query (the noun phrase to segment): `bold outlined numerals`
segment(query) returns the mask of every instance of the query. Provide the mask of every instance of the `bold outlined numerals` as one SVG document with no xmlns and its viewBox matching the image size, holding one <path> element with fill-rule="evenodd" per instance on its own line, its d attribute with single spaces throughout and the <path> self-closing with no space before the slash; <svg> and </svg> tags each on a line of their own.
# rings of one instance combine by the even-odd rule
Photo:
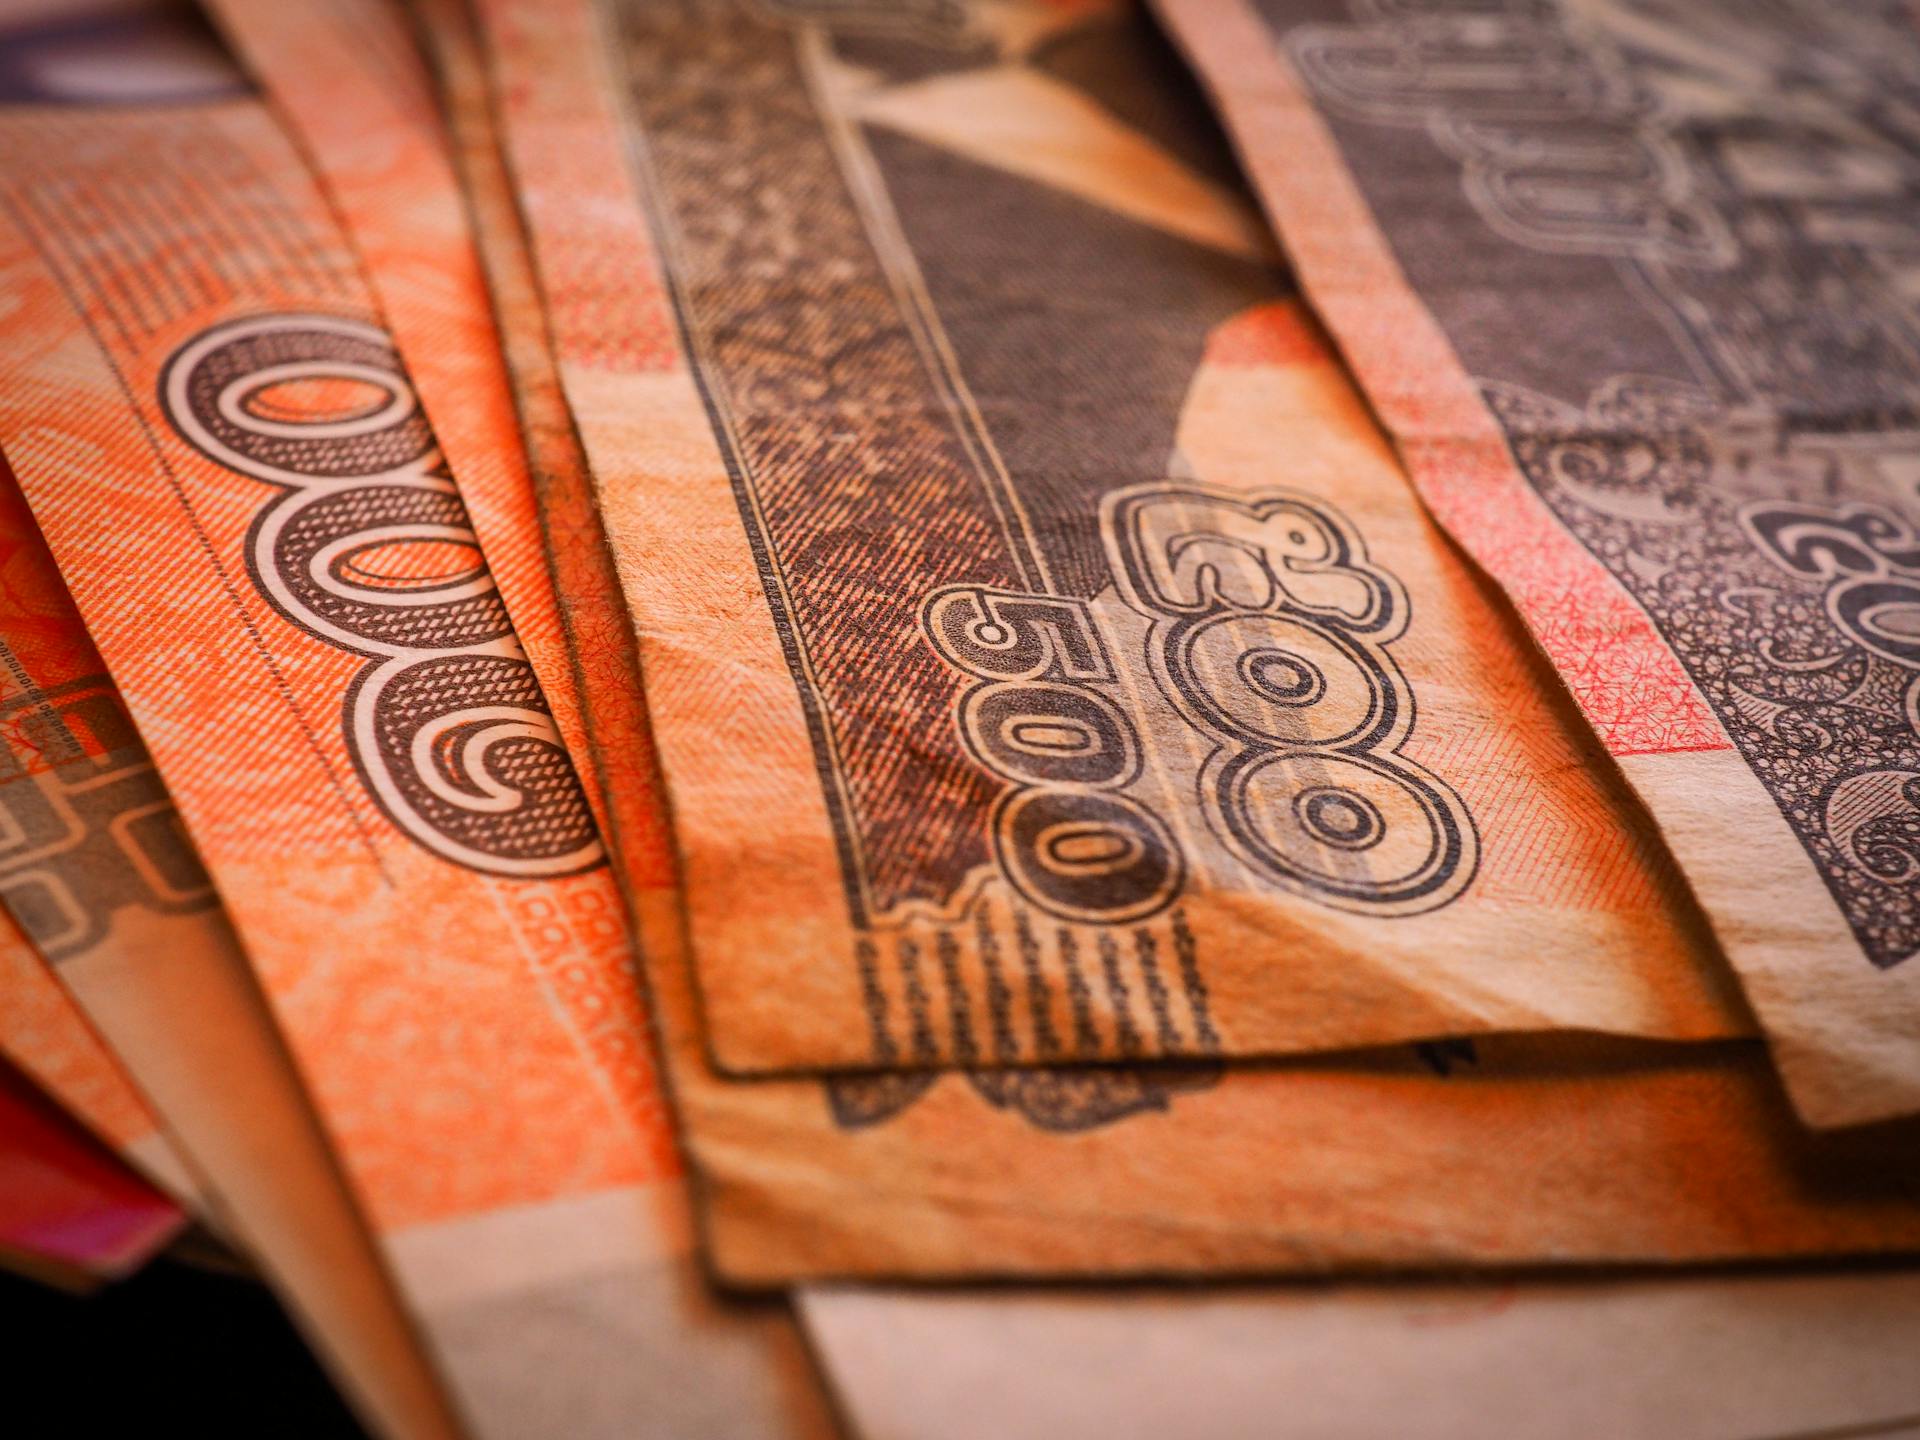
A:
<svg viewBox="0 0 1920 1440">
<path fill-rule="evenodd" d="M 1108 680 L 1114 672 L 1083 603 L 1071 599 L 962 586 L 943 589 L 928 597 L 923 613 L 923 624 L 937 651 L 955 668 L 987 680 L 1029 680 L 1051 677 L 1067 680 Z"/>
<path fill-rule="evenodd" d="M 1910 670 L 1920 669 L 1920 539 L 1902 518 L 1881 508 L 1855 503 L 1833 508 L 1779 501 L 1748 504 L 1739 514 L 1739 523 L 1760 552 L 1782 570 L 1796 578 L 1825 586 L 1824 604 L 1835 629 L 1856 645 Z"/>
<path fill-rule="evenodd" d="M 1167 905 L 1177 891 L 1183 873 L 1172 834 L 1147 807 L 1125 794 L 1051 786 L 1021 788 L 1005 798 L 994 811 L 995 852 L 1004 870 L 1020 892 L 1046 911 L 1068 918 L 1107 923 L 1141 920 Z"/>
<path fill-rule="evenodd" d="M 345 742 L 370 795 L 399 830 L 442 859 L 500 876 L 539 879 L 598 865 L 603 855 L 589 809 L 532 671 L 518 644 L 464 508 L 392 344 L 380 330 L 359 321 L 320 314 L 258 316 L 213 327 L 175 352 L 160 376 L 160 403 L 178 435 L 212 461 L 281 491 L 256 517 L 246 561 L 260 593 L 296 628 L 369 661 L 344 697 Z"/>
<path fill-rule="evenodd" d="M 1149 808 L 1122 790 L 1141 774 L 1140 740 L 1129 717 L 1089 682 L 1113 680 L 1113 668 L 1085 605 L 1073 599 L 953 586 L 929 597 L 922 619 L 934 647 L 948 663 L 982 681 L 964 694 L 955 713 L 962 737 L 980 764 L 1014 784 L 991 813 L 992 846 L 1001 871 L 1024 897 L 1048 913 L 1071 920 L 1115 924 L 1145 919 L 1171 902 L 1183 881 L 1184 863 L 1170 829 Z"/>
<path fill-rule="evenodd" d="M 1150 622 L 1144 656 L 1157 688 L 1181 719 L 1211 745 L 1196 780 L 1195 807 L 1228 852 L 1264 880 L 1336 908 L 1383 916 L 1414 914 L 1448 904 L 1471 883 L 1479 844 L 1470 813 L 1454 789 L 1399 752 L 1414 723 L 1413 690 L 1387 648 L 1410 623 L 1410 603 L 1401 582 L 1371 561 L 1355 527 L 1325 502 L 1287 491 L 1236 492 L 1172 481 L 1117 489 L 1102 502 L 1102 528 L 1119 599 Z M 1184 867 L 1174 835 L 1158 815 L 1127 792 L 1145 763 L 1135 722 L 1096 686 L 1116 673 L 1085 603 L 1068 598 L 952 586 L 928 598 L 924 628 L 946 662 L 980 679 L 956 709 L 962 737 L 980 764 L 1014 784 L 994 810 L 992 838 L 996 861 L 1021 894 L 1056 916 L 1112 923 L 1149 916 L 1179 893 Z"/>
<path fill-rule="evenodd" d="M 1215 747 L 1201 768 L 1197 800 L 1210 828 L 1240 861 L 1272 882 L 1333 907 L 1384 916 L 1412 914 L 1446 905 L 1470 883 L 1477 861 L 1477 837 L 1466 804 L 1444 782 L 1398 752 L 1415 722 L 1412 688 L 1387 649 L 1410 622 L 1409 598 L 1396 578 L 1371 562 L 1357 530 L 1325 502 L 1287 491 L 1232 492 L 1183 481 L 1116 490 L 1102 503 L 1103 530 L 1117 587 L 1128 606 L 1152 621 L 1146 655 L 1156 683 L 1173 707 Z"/>
<path fill-rule="evenodd" d="M 960 725 L 972 749 L 990 768 L 1018 782 L 1040 785 L 1073 784 L 1096 788 L 1125 784 L 1139 772 L 1139 747 L 1130 722 L 1111 702 L 1097 692 L 1052 682 L 990 682 L 967 693 L 960 706 Z"/>
</svg>

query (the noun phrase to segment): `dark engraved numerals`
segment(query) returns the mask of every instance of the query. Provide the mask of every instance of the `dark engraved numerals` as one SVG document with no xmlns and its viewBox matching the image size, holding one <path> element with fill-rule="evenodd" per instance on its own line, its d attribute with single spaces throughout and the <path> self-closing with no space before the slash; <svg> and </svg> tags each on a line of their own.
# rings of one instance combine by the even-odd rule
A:
<svg viewBox="0 0 1920 1440">
<path fill-rule="evenodd" d="M 950 663 L 969 674 L 997 680 L 1031 680 L 1049 676 L 1069 680 L 1112 680 L 1113 671 L 1083 604 L 1075 600 L 962 586 L 939 590 L 928 598 L 924 614 L 925 627 L 939 653 Z"/>
<path fill-rule="evenodd" d="M 1101 695 L 1071 686 L 1044 682 L 1014 683 L 989 683 L 970 691 L 961 704 L 961 724 L 987 763 L 1002 774 L 1032 784 L 1078 784 L 1096 787 L 1124 783 L 1138 771 L 1138 745 L 1126 718 Z"/>
<path fill-rule="evenodd" d="M 1447 904 L 1466 888 L 1477 863 L 1477 835 L 1458 793 L 1398 751 L 1414 726 L 1413 692 L 1386 647 L 1403 633 L 1410 617 L 1407 596 L 1396 578 L 1369 562 L 1362 540 L 1342 515 L 1320 501 L 1276 490 L 1247 494 L 1170 481 L 1119 490 L 1103 502 L 1103 529 L 1117 586 L 1127 605 L 1152 620 L 1147 657 L 1159 687 L 1188 723 L 1215 742 L 1200 775 L 1198 803 L 1210 826 L 1235 856 L 1268 879 L 1330 905 L 1377 915 L 1412 914 Z"/>
<path fill-rule="evenodd" d="M 1144 804 L 1124 795 L 1060 788 L 1033 788 L 1014 792 L 999 805 L 994 816 L 996 853 L 1016 886 L 1037 904 L 1062 917 L 1111 922 L 1138 920 L 1156 912 L 1171 900 L 1182 876 L 1178 852 L 1164 824 Z"/>
<path fill-rule="evenodd" d="M 343 724 L 348 749 L 371 795 L 398 829 L 439 857 L 495 875 L 529 878 L 569 873 L 600 863 L 601 851 L 589 809 L 531 669 L 517 642 L 465 510 L 391 343 L 380 330 L 358 321 L 318 315 L 275 315 L 221 324 L 175 353 L 160 378 L 160 402 L 180 436 L 214 461 L 282 491 L 257 515 L 246 558 L 256 587 L 288 621 L 308 633 L 369 660 L 345 697 Z"/>
<path fill-rule="evenodd" d="M 1122 790 L 1141 774 L 1141 745 L 1130 718 L 1088 682 L 1111 681 L 1115 674 L 1085 606 L 1076 600 L 953 586 L 930 596 L 923 615 L 925 629 L 945 661 L 982 681 L 962 696 L 956 719 L 968 749 L 987 768 L 1015 785 L 994 808 L 990 826 L 996 859 L 1011 883 L 1036 905 L 1063 918 L 1110 924 L 1139 920 L 1162 908 L 1177 894 L 1184 871 L 1171 831 L 1149 808 Z"/>
</svg>

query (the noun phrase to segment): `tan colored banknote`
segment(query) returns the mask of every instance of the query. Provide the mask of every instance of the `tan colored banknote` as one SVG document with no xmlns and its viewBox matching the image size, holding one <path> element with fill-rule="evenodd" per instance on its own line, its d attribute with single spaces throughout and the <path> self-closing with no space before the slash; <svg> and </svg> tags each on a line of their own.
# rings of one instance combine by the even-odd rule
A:
<svg viewBox="0 0 1920 1440">
<path fill-rule="evenodd" d="M 1102 6 L 651 5 L 568 0 L 499 48 L 513 114 L 544 137 L 516 178 L 532 224 L 563 377 L 592 467 L 648 675 L 711 1043 L 723 1069 L 903 1067 L 1266 1054 L 1465 1032 L 1570 1029 L 1697 1039 L 1743 1029 L 1689 901 L 1583 728 L 1424 513 L 1356 405 L 1289 363 L 1319 349 L 1203 109 L 1127 14 Z"/>
<path fill-rule="evenodd" d="M 677 1059 L 675 1094 L 704 1183 L 707 1242 L 719 1271 L 746 1286 L 831 1278 L 1280 1274 L 1612 1264 L 1661 1265 L 1920 1252 L 1920 1148 L 1913 1135 L 1854 1146 L 1810 1140 L 1788 1112 L 1762 1054 L 1749 1041 L 1717 1047 L 1506 1037 L 1277 1065 L 1090 1067 L 853 1077 L 834 1083 L 728 1080 L 699 1068 L 697 1014 L 686 981 L 654 969 L 655 990 Z"/>
<path fill-rule="evenodd" d="M 0 1056 L 28 1077 L 81 1124 L 171 1196 L 204 1212 L 198 1181 L 158 1125 L 156 1117 L 77 1006 L 50 973 L 35 948 L 10 915 L 0 913 Z"/>
<path fill-rule="evenodd" d="M 1725 1440 L 1729 1437 L 1875 1437 L 1920 1434 L 1920 1389 L 1909 1358 L 1920 1333 L 1920 1272 L 1883 1272 L 1534 1283 L 1111 1290 L 811 1291 L 802 1308 L 843 1400 L 866 1440 L 1079 1440 L 1157 1440 L 1169 1436 L 1264 1440 L 1277 1434 L 1339 1440 L 1418 1435 L 1428 1440 L 1560 1440 Z"/>
<path fill-rule="evenodd" d="M 643 932 L 684 1128 L 703 1181 L 708 1244 L 719 1271 L 747 1286 L 839 1277 L 1140 1276 L 1742 1261 L 1838 1254 L 1920 1253 L 1920 1150 L 1912 1137 L 1812 1141 L 1791 1118 L 1757 1045 L 1666 1046 L 1553 1037 L 1467 1041 L 1278 1066 L 1143 1065 L 847 1077 L 835 1083 L 728 1079 L 705 1064 L 690 971 L 671 945 L 675 915 L 670 893 L 643 897 Z"/>
<path fill-rule="evenodd" d="M 219 1227 L 257 1263 L 368 1424 L 381 1435 L 429 1440 L 454 1434 L 451 1417 L 366 1231 L 220 905 L 117 692 L 66 593 L 11 475 L 0 469 L 0 659 L 1 827 L 16 840 L 0 858 L 0 903 L 25 928 L 71 999 L 109 1044 L 205 1185 Z"/>
<path fill-rule="evenodd" d="M 356 1192 L 473 1430 L 486 1435 L 722 1432 L 747 1403 L 780 1416 L 786 1372 L 768 1373 L 759 1349 L 716 1339 L 717 1396 L 684 1386 L 679 1350 L 654 1341 L 703 1328 L 659 1266 L 685 1250 L 677 1159 L 649 1061 L 618 895 L 608 881 L 592 817 L 355 254 L 300 156 L 255 96 L 111 106 L 66 102 L 0 108 L 0 270 L 12 310 L 0 384 L 0 439 L 267 992 Z"/>
<path fill-rule="evenodd" d="M 1920 1243 L 1919 1179 L 1873 1153 L 1856 1165 L 1827 1147 L 1810 1150 L 1784 1113 L 1754 1046 L 1582 1046 L 1548 1042 L 1468 1043 L 1279 1069 L 1211 1065 L 1031 1069 L 853 1077 L 832 1082 L 727 1079 L 709 1065 L 676 898 L 666 876 L 632 887 L 682 1120 L 701 1177 L 712 1256 L 724 1274 L 751 1284 L 820 1276 L 1243 1272 L 1401 1266 L 1696 1260 L 1911 1248 Z M 672 333 L 630 326 L 664 311 L 634 210 L 582 185 L 615 176 L 578 10 L 494 2 L 483 8 L 514 171 L 531 225 L 569 398 L 620 378 L 686 385 L 663 366 Z M 1282 370 L 1306 424 L 1277 425 L 1278 440 L 1308 473 L 1378 442 L 1342 433 L 1365 416 L 1299 314 L 1283 305 L 1266 316 L 1270 342 L 1241 359 Z M 636 246 L 595 251 L 569 245 L 600 225 Z M 612 373 L 578 385 L 587 357 Z M 610 418 L 575 398 L 583 422 Z"/>
<path fill-rule="evenodd" d="M 1216 95 L 1305 282 L 1437 516 L 1506 591 L 1664 831 L 1752 998 L 1802 1115 L 1817 1125 L 1859 1122 L 1920 1109 L 1920 761 L 1919 522 L 1920 304 L 1911 237 L 1919 213 L 1912 158 L 1920 31 L 1902 6 L 1648 4 L 1590 0 L 1163 1 L 1163 9 Z"/>
</svg>

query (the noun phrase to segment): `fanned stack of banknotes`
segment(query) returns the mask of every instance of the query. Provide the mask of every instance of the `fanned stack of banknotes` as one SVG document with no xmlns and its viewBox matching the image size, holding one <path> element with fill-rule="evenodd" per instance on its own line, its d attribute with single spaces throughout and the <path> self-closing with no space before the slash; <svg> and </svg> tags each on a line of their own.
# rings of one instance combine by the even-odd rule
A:
<svg viewBox="0 0 1920 1440">
<path fill-rule="evenodd" d="M 270 1283 L 370 1432 L 389 1439 L 1195 1437 L 1883 1435 L 1919 1425 L 1920 913 L 1920 11 L 1877 0 L 603 0 L 6 0 L 0 47 L 0 1053 Z M 122 1266 L 170 1233 L 162 1207 L 122 1234 Z"/>
</svg>

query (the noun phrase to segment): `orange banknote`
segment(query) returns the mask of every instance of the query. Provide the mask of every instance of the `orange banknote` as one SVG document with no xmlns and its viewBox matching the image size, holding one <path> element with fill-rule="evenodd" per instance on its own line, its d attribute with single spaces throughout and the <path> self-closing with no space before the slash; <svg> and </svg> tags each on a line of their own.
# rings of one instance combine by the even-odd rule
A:
<svg viewBox="0 0 1920 1440">
<path fill-rule="evenodd" d="M 527 671 L 492 595 L 558 634 L 522 466 L 495 460 L 469 482 L 456 457 L 445 457 L 475 509 L 469 533 L 433 453 L 373 468 L 382 484 L 338 485 L 317 477 L 312 503 L 352 501 L 348 489 L 374 492 L 374 513 L 357 515 L 346 549 L 360 558 L 337 573 L 345 588 L 388 606 L 394 670 L 425 660 L 398 707 L 481 816 L 514 784 L 529 792 L 523 813 L 498 822 L 521 853 L 493 856 L 494 881 L 417 869 L 406 882 L 381 858 L 395 906 L 384 941 L 402 970 L 440 949 L 441 972 L 410 991 L 389 972 L 340 965 L 323 940 L 273 934 L 297 990 L 322 1003 L 315 1030 L 301 1033 L 289 991 L 266 979 L 281 1020 L 317 1088 L 342 1075 L 365 1096 L 349 1103 L 374 1119 L 421 1076 L 409 1073 L 419 1053 L 369 1054 L 367 1029 L 346 1053 L 326 1053 L 344 1007 L 391 1011 L 394 1035 L 434 1056 L 444 1094 L 424 1096 L 432 1155 L 451 1157 L 468 1178 L 453 1211 L 393 1224 L 381 1200 L 448 1176 L 368 1174 L 355 1166 L 419 1142 L 403 1128 L 418 1118 L 391 1114 L 377 1133 L 343 1131 L 341 1113 L 326 1113 L 336 1141 L 469 1420 L 491 1434 L 527 1433 L 565 1412 L 579 1433 L 623 1432 L 641 1414 L 671 1433 L 817 1434 L 827 1426 L 799 1342 L 782 1315 L 719 1316 L 692 1274 L 677 1162 L 646 1067 L 646 1038 L 617 891 L 597 858 L 597 842 L 531 682 L 501 668 L 504 659 Z M 352 229 L 303 237 L 332 253 L 347 284 L 321 296 L 334 310 L 367 315 L 412 338 L 384 353 L 371 381 L 407 390 L 399 358 L 433 345 L 496 346 L 418 57 L 386 8 L 341 9 L 315 18 L 313 61 L 324 57 L 329 22 L 351 34 L 336 81 L 350 88 L 369 52 L 385 57 L 373 78 L 425 146 L 364 150 L 360 132 L 305 129 L 312 112 L 288 109 L 301 138 L 327 167 L 324 190 L 271 150 L 254 163 L 303 187 L 310 222 L 332 201 Z M 433 368 L 412 417 L 464 416 L 467 453 L 517 451 L 510 398 L 468 369 Z M 279 395 L 295 409 L 261 415 L 325 436 L 342 415 L 355 421 L 368 369 L 321 355 Z M 518 1349 L 523 1320 L 532 1308 L 570 1334 L 565 1364 Z M 480 691 L 459 715 L 422 713 L 419 701 L 452 673 L 474 679 Z M 490 574 L 470 567 L 494 546 L 480 514 L 531 552 L 531 563 Z M 408 481 L 434 491 L 426 510 L 379 507 Z M 439 898 L 445 917 L 436 935 L 427 913 L 407 914 L 407 893 Z M 311 613 L 377 631 L 381 616 L 343 617 L 319 596 Z M 388 985 L 364 996 L 313 995 L 314 986 Z M 461 816 L 433 848 L 460 860 Z M 438 1022 L 422 1031 L 403 1012 L 409 996 Z M 300 965 L 314 954 L 329 961 L 323 978 Z M 262 297 L 240 293 L 224 303 L 242 311 Z M 227 894 L 233 885 L 196 831 Z M 246 108 L 271 130 L 263 105 L 250 99 Z M 256 964 L 262 954 L 233 905 Z M 225 18 L 259 41 L 242 13 Z M 277 819 L 263 794 L 258 823 Z M 463 896 L 470 923 L 454 923 Z"/>
<path fill-rule="evenodd" d="M 569 3 L 526 13 L 491 3 L 508 122 L 529 135 L 515 166 L 566 386 L 636 627 L 680 854 L 695 966 L 715 1057 L 730 1073 L 1276 1054 L 1469 1032 L 1572 1029 L 1669 1038 L 1726 1037 L 1749 1025 L 1682 884 L 1581 722 L 1418 503 L 1364 411 L 1295 362 L 1322 352 L 1202 106 L 1135 101 L 1158 84 L 1126 14 L 1108 6 L 949 6 L 884 23 L 861 7 Z"/>
<path fill-rule="evenodd" d="M 459 479 L 463 503 L 512 623 L 569 753 L 581 754 L 586 740 L 572 686 L 555 683 L 569 662 L 541 540 L 541 526 L 496 328 L 470 233 L 469 213 L 449 170 L 448 142 L 431 85 L 397 0 L 332 0 L 294 7 L 255 0 L 208 0 L 206 8 L 257 72 L 318 170 L 342 218 L 448 467 Z"/>
<path fill-rule="evenodd" d="M 413 7 L 434 62 L 506 358 L 532 482 L 586 741 L 585 749 L 607 823 L 617 843 L 619 873 L 630 894 L 673 891 L 676 873 L 666 817 L 658 798 L 658 775 L 634 642 L 589 472 L 555 366 L 549 329 L 503 150 L 479 39 L 466 0 L 417 0 Z"/>
<path fill-rule="evenodd" d="M 548 360 L 546 332 L 497 145 L 476 36 L 461 3 L 415 6 L 451 126 L 443 129 L 429 80 L 395 0 L 330 0 L 297 8 L 218 0 L 213 9 L 310 150 L 327 190 L 336 195 L 430 418 L 450 409 L 461 415 L 473 454 L 492 458 L 469 472 L 448 449 L 509 608 L 536 619 L 538 639 L 515 619 L 573 755 L 593 757 L 592 797 L 617 826 L 626 876 L 671 875 L 663 826 L 651 801 L 651 757 L 631 643 L 584 469 Z M 664 1432 L 811 1437 L 834 1427 L 785 1307 L 731 1305 L 713 1296 L 685 1229 L 647 1280 L 658 1311 L 646 1336 L 627 1340 L 649 1358 L 610 1374 L 588 1355 L 578 1370 L 612 1425 L 642 1410 L 659 1412 Z M 484 344 L 491 364 L 469 362 L 465 377 L 436 372 L 427 359 L 438 346 Z M 469 222 L 488 242 L 484 267 Z M 496 532 L 511 561 L 494 564 Z"/>
<path fill-rule="evenodd" d="M 43 787 L 59 798 L 25 807 L 8 807 L 5 849 L 0 850 L 0 1054 L 61 1103 L 82 1124 L 172 1196 L 205 1211 L 196 1176 L 186 1166 L 154 1114 L 84 1014 L 49 969 L 23 925 L 57 933 L 85 931 L 66 903 L 66 892 L 46 874 L 47 860 L 71 848 L 75 791 L 87 788 L 62 782 L 76 771 L 62 762 L 80 760 L 89 777 L 92 760 L 60 719 L 61 702 L 42 695 L 0 625 L 0 650 L 11 663 L 0 680 L 0 795 L 19 795 Z M 24 536 L 6 526 L 4 505 L 20 503 L 5 458 L 0 456 L 0 614 L 33 597 L 44 582 L 33 547 L 37 539 L 28 520 Z M 84 691 L 96 685 L 76 687 L 72 697 L 85 705 Z"/>
<path fill-rule="evenodd" d="M 372 1229 L 478 1434 L 626 1432 L 637 1408 L 575 1380 L 619 1375 L 660 1415 L 700 1405 L 674 1388 L 681 1351 L 656 1342 L 684 1333 L 678 1271 L 660 1281 L 662 1259 L 685 1253 L 678 1160 L 650 1063 L 618 895 L 608 879 L 592 814 L 361 264 L 304 161 L 260 99 L 224 89 L 120 106 L 58 88 L 0 106 L 0 254 L 11 340 L 0 370 L 0 440 L 263 985 Z M 730 1408 L 788 1383 L 728 1356 Z M 534 1313 L 556 1341 L 533 1354 L 522 1343 Z"/>
<path fill-rule="evenodd" d="M 91 1132 L 174 1197 L 202 1209 L 198 1183 L 158 1124 L 156 1117 L 71 998 L 63 990 L 12 916 L 0 914 L 0 1056 L 24 1073 Z"/>
<path fill-rule="evenodd" d="M 1303 280 L 1438 519 L 1503 588 L 1671 845 L 1756 1009 L 1799 1111 L 1812 1124 L 1842 1126 L 1920 1110 L 1920 506 L 1914 458 L 1920 395 L 1920 287 L 1914 283 L 1912 133 L 1920 44 L 1911 7 L 1699 0 L 1684 6 L 1621 6 L 1594 0 L 1159 0 L 1220 106 Z"/>
<path fill-rule="evenodd" d="M 68 596 L 11 474 L 0 469 L 0 712 L 7 717 L 0 785 L 0 824 L 17 840 L 0 859 L 0 901 L 29 934 L 71 1000 L 112 1047 L 205 1187 L 207 1207 L 221 1231 L 254 1260 L 368 1423 L 387 1436 L 426 1439 L 453 1434 L 452 1422 L 264 1003 L 234 934 L 121 699 Z M 34 1007 L 8 1005 L 8 1022 L 21 1023 Z"/>
<path fill-rule="evenodd" d="M 687 1142 L 700 1173 L 714 1263 L 728 1276 L 754 1285 L 828 1276 L 1272 1272 L 1364 1267 L 1726 1259 L 1913 1250 L 1920 1242 L 1920 1178 L 1873 1156 L 1861 1167 L 1808 1151 L 1780 1105 L 1754 1046 L 1583 1046 L 1573 1041 L 1465 1043 L 1277 1068 L 1206 1063 L 843 1076 L 832 1082 L 730 1079 L 711 1066 L 671 877 L 628 869 Z M 496 1 L 483 9 L 509 152 L 546 288 L 565 388 L 593 456 L 596 423 L 607 455 L 618 395 L 674 394 L 689 381 L 669 368 L 671 331 L 658 328 L 664 293 L 634 208 L 621 205 L 605 92 L 596 87 L 589 11 Z M 1271 300 L 1222 333 L 1194 387 L 1214 396 L 1256 386 L 1271 406 L 1267 439 L 1310 479 L 1391 466 L 1342 372 L 1295 306 Z M 1074 33 L 1076 60 L 1126 74 L 1141 34 L 1111 23 Z M 607 510 L 616 549 L 634 507 Z M 649 670 L 650 693 L 663 724 L 670 710 Z"/>
</svg>

